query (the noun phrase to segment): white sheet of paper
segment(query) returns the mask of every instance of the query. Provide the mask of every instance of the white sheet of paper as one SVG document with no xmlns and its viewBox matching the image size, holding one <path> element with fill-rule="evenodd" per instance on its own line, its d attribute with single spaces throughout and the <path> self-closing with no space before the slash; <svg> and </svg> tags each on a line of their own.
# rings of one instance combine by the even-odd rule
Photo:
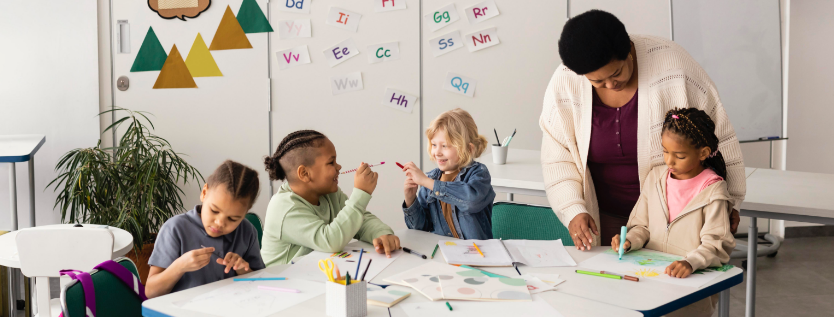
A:
<svg viewBox="0 0 834 317">
<path fill-rule="evenodd" d="M 446 262 L 450 264 L 463 264 L 473 266 L 512 266 L 512 259 L 500 240 L 496 239 L 489 240 L 439 240 L 439 248 Z M 478 253 L 473 243 L 477 244 L 478 248 L 483 253 L 483 257 Z"/>
<path fill-rule="evenodd" d="M 477 80 L 461 75 L 449 72 L 448 71 L 446 78 L 442 87 L 445 90 L 470 97 L 474 97 L 475 92 L 477 84 Z"/>
<path fill-rule="evenodd" d="M 337 95 L 342 94 L 348 92 L 362 90 L 363 86 L 362 76 L 360 71 L 356 71 L 345 75 L 332 76 L 330 80 L 331 84 L 331 90 L 333 95 Z"/>
<path fill-rule="evenodd" d="M 295 13 L 308 14 L 310 13 L 310 6 L 312 0 L 277 0 L 278 4 L 276 6 L 279 11 Z"/>
<path fill-rule="evenodd" d="M 308 50 L 306 45 L 299 46 L 289 49 L 276 52 L 277 57 L 278 61 L 279 70 L 283 70 L 291 68 L 300 65 L 304 64 L 308 64 L 311 62 Z"/>
<path fill-rule="evenodd" d="M 235 282 L 199 296 L 187 301 L 173 304 L 185 309 L 210 315 L 227 317 L 246 316 L 258 317 L 271 315 L 325 293 L 324 284 L 298 279 L 289 279 L 281 281 L 257 281 Z M 263 290 L 257 289 L 259 285 L 284 288 L 299 289 L 301 293 L 292 293 Z M 277 277 L 266 272 L 252 277 Z"/>
<path fill-rule="evenodd" d="M 565 282 L 565 280 L 560 278 L 558 274 L 536 273 L 527 273 L 529 274 L 524 274 L 527 275 L 532 276 L 538 278 L 545 283 L 554 287 L 564 282 Z"/>
<path fill-rule="evenodd" d="M 418 97 L 411 95 L 405 93 L 391 88 L 387 88 L 383 97 L 382 104 L 391 107 L 408 113 L 412 113 L 413 109 L 416 105 Z"/>
<path fill-rule="evenodd" d="M 459 20 L 459 15 L 453 2 L 437 10 L 430 12 L 424 16 L 424 22 L 432 33 L 442 28 Z"/>
<path fill-rule="evenodd" d="M 500 41 L 497 35 L 497 28 L 494 27 L 464 35 L 464 39 L 470 52 L 474 52 L 490 47 L 500 44 Z"/>
<path fill-rule="evenodd" d="M 521 278 L 525 280 L 527 284 L 528 291 L 532 294 L 536 294 L 547 291 L 555 290 L 556 288 L 549 284 L 544 282 L 540 279 L 536 277 L 527 274 L 521 276 Z"/>
<path fill-rule="evenodd" d="M 359 252 L 351 252 L 355 250 L 359 251 L 362 247 L 367 253 L 363 254 L 361 265 L 359 271 L 360 277 L 367 265 L 369 259 L 373 259 L 372 263 L 365 276 L 365 281 L 370 281 L 401 255 L 404 251 L 396 251 L 391 254 L 391 258 L 387 258 L 385 254 L 380 254 L 376 253 L 372 245 L 359 241 L 355 241 L 348 244 L 343 250 L 351 253 L 350 258 L 343 258 L 332 256 L 335 253 L 330 253 L 314 251 L 306 255 L 292 265 L 281 273 L 282 277 L 302 279 L 321 282 L 328 281 L 325 273 L 318 269 L 318 260 L 330 258 L 339 269 L 342 277 L 348 272 L 354 278 L 359 260 Z"/>
<path fill-rule="evenodd" d="M 355 42 L 351 37 L 323 51 L 326 60 L 327 60 L 330 67 L 333 67 L 359 54 L 360 52 Z"/>
<path fill-rule="evenodd" d="M 642 249 L 625 253 L 621 261 L 618 258 L 618 253 L 609 249 L 604 252 L 579 263 L 579 267 L 596 271 L 609 271 L 631 276 L 635 276 L 643 280 L 649 280 L 697 288 L 710 281 L 725 272 L 712 269 L 706 270 L 696 274 L 692 274 L 685 278 L 678 278 L 670 277 L 664 273 L 666 267 L 673 262 L 678 260 L 682 260 L 683 257 L 675 255 L 647 249 Z"/>
<path fill-rule="evenodd" d="M 407 9 L 406 0 L 374 0 L 374 8 L 375 12 L 384 12 L 398 10 L 403 10 Z"/>
<path fill-rule="evenodd" d="M 400 60 L 400 51 L 398 46 L 398 42 L 390 42 L 388 43 L 384 43 L 372 45 L 367 46 L 368 52 L 368 60 L 370 64 L 381 63 L 379 62 L 387 61 Z"/>
<path fill-rule="evenodd" d="M 359 13 L 347 10 L 342 8 L 336 7 L 331 6 L 329 10 L 327 19 L 325 24 L 348 30 L 355 33 L 357 31 L 362 15 Z"/>
<path fill-rule="evenodd" d="M 455 30 L 455 31 L 448 33 L 436 38 L 429 40 L 429 45 L 431 46 L 431 50 L 434 57 L 437 57 L 458 49 L 465 46 L 459 30 Z"/>
<path fill-rule="evenodd" d="M 384 278 L 384 282 L 402 286 L 408 286 L 408 284 L 403 282 L 404 278 L 428 274 L 439 274 L 439 272 L 453 272 L 459 269 L 459 267 L 433 261 L 431 261 L 424 264 L 406 271 Z"/>
<path fill-rule="evenodd" d="M 306 38 L 311 38 L 311 23 L 310 19 L 297 19 L 295 20 L 282 20 L 278 21 L 279 39 Z"/>
<path fill-rule="evenodd" d="M 437 279 L 440 283 L 441 291 L 444 299 L 511 302 L 514 301 L 530 301 L 532 300 L 527 283 L 524 279 L 516 277 L 512 278 L 492 278 L 485 275 L 481 271 L 460 268 L 452 274 L 444 274 L 438 275 Z"/>
<path fill-rule="evenodd" d="M 464 9 L 470 24 L 475 24 L 489 19 L 499 15 L 500 13 L 494 1 L 492 0 L 487 0 Z"/>
<path fill-rule="evenodd" d="M 436 317 L 484 316 L 500 316 L 551 317 L 564 317 L 559 312 L 538 295 L 533 295 L 533 302 L 491 302 L 469 301 L 457 301 L 449 302 L 453 309 L 451 312 L 447 307 L 445 301 L 429 302 L 422 302 L 400 303 L 401 307 L 409 317 L 423 317 L 427 316 Z"/>
<path fill-rule="evenodd" d="M 512 256 L 515 261 L 533 267 L 549 267 L 576 266 L 576 263 L 569 254 L 562 243 L 561 239 L 553 241 L 523 240 L 504 240 L 503 243 Z"/>
</svg>

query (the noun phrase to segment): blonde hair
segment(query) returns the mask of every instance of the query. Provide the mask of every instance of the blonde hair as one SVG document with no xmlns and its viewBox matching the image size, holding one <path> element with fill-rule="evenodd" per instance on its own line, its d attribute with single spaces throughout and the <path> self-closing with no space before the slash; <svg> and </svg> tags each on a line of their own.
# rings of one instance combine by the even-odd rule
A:
<svg viewBox="0 0 834 317">
<path fill-rule="evenodd" d="M 426 130 L 425 134 L 430 141 L 439 130 L 445 130 L 447 140 L 458 152 L 458 156 L 460 163 L 458 169 L 467 166 L 484 152 L 488 141 L 484 136 L 479 134 L 477 126 L 471 115 L 463 109 L 458 108 L 443 113 L 433 120 L 430 125 Z M 431 142 L 428 143 L 427 150 L 432 161 L 436 160 L 431 154 L 432 147 Z M 474 144 L 474 151 L 470 151 L 469 144 Z"/>
</svg>

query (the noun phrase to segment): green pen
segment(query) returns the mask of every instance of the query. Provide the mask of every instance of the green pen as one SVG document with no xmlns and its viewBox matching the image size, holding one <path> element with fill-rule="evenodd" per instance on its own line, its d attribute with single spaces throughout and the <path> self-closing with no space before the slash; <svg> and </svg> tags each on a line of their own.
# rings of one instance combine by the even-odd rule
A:
<svg viewBox="0 0 834 317">
<path fill-rule="evenodd" d="M 450 304 L 448 303 L 450 302 L 446 302 L 446 305 L 451 312 L 453 310 Z"/>
<path fill-rule="evenodd" d="M 580 274 L 584 274 L 589 275 L 602 277 L 614 279 L 622 279 L 622 277 L 617 275 L 606 274 L 588 271 L 578 270 L 574 271 Z"/>
<path fill-rule="evenodd" d="M 351 279 L 349 273 L 350 272 L 346 273 L 345 285 L 347 286 L 351 284 Z"/>
<path fill-rule="evenodd" d="M 437 244 L 432 253 L 431 258 L 432 260 L 435 255 L 439 247 L 439 244 Z"/>
</svg>

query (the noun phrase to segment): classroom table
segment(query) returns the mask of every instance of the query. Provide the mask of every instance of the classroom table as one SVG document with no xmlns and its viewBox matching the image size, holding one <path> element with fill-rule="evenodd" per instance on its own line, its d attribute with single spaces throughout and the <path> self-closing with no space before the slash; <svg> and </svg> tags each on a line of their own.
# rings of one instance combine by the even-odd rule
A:
<svg viewBox="0 0 834 317">
<path fill-rule="evenodd" d="M 18 230 L 16 171 L 15 166 L 16 162 L 28 162 L 29 180 L 29 199 L 30 203 L 29 226 L 34 228 L 35 224 L 34 155 L 45 142 L 45 135 L 0 135 L 0 163 L 9 163 L 10 171 L 9 177 L 10 185 L 10 198 L 11 230 Z"/>
<path fill-rule="evenodd" d="M 521 265 L 518 269 L 522 272 L 543 272 L 559 274 L 566 282 L 558 285 L 557 290 L 540 293 L 541 297 L 565 316 L 660 316 L 695 301 L 741 283 L 742 275 L 741 269 L 735 268 L 725 273 L 705 286 L 698 289 L 651 281 L 642 281 L 637 283 L 580 275 L 573 272 L 579 267 L 545 268 L 532 268 Z M 143 303 L 143 315 L 148 317 L 167 316 L 200 316 L 201 314 L 179 308 L 174 303 L 185 301 L 233 282 L 229 279 L 148 300 Z M 431 254 L 438 240 L 451 238 L 414 230 L 399 230 L 395 233 L 400 237 L 401 245 L 427 255 Z M 403 254 L 370 282 L 378 284 L 387 284 L 383 279 L 431 261 L 445 263 L 439 251 L 434 259 L 424 260 L 411 254 Z M 324 294 L 280 312 L 276 316 L 299 316 L 303 315 L 324 316 Z M 429 300 L 417 292 L 412 292 L 411 296 L 401 303 L 391 308 L 391 316 L 407 316 L 400 306 L 401 304 Z M 568 252 L 579 262 L 607 249 L 599 247 L 585 252 L 567 248 Z M 519 275 L 512 266 L 502 268 L 483 268 L 484 270 L 512 277 Z M 368 316 L 388 316 L 388 312 L 385 308 L 368 305 Z M 267 267 L 266 272 L 277 274 L 286 269 L 289 265 Z"/>
<path fill-rule="evenodd" d="M 757 234 L 757 218 L 763 218 L 815 223 L 834 225 L 834 175 L 765 169 L 757 169 L 747 180 L 747 192 L 745 200 L 741 206 L 740 215 L 751 217 L 750 228 L 748 232 L 748 273 L 746 303 L 746 316 L 751 317 L 755 316 L 756 266 Z"/>
<path fill-rule="evenodd" d="M 47 228 L 69 228 L 74 226 L 74 224 L 56 224 L 23 229 L 5 234 L 0 236 L 0 265 L 13 268 L 19 268 L 20 264 L 16 242 L 16 237 L 17 233 L 23 230 L 37 230 Z M 133 248 L 133 238 L 131 234 L 121 228 L 107 227 L 112 232 L 114 237 L 113 258 L 125 255 Z M 82 226 L 98 227 L 102 225 L 90 224 L 82 224 Z"/>
</svg>

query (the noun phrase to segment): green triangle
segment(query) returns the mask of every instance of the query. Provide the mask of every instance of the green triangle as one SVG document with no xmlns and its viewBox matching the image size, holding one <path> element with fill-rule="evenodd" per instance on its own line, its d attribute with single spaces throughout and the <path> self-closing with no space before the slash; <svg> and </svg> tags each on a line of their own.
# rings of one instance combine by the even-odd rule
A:
<svg viewBox="0 0 834 317">
<path fill-rule="evenodd" d="M 130 72 L 153 71 L 160 71 L 162 68 L 167 58 L 167 54 L 158 39 L 152 27 L 150 27 L 135 59 Z"/>
<path fill-rule="evenodd" d="M 263 12 L 255 0 L 243 0 L 237 16 L 237 19 L 245 33 L 273 32 L 273 29 Z"/>
</svg>

